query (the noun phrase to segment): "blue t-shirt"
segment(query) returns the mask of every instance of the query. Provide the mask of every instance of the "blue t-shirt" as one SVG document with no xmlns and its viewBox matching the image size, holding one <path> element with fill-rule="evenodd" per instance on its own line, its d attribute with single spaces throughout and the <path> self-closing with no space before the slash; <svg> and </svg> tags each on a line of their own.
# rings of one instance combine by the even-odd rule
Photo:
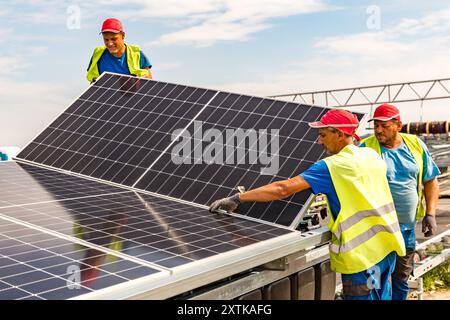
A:
<svg viewBox="0 0 450 320">
<path fill-rule="evenodd" d="M 307 170 L 300 174 L 301 177 L 306 180 L 315 194 L 320 193 L 325 194 L 327 197 L 331 212 L 335 220 L 340 210 L 340 203 L 335 190 L 331 177 L 329 170 L 324 160 L 320 160 L 307 169 Z"/>
<path fill-rule="evenodd" d="M 127 62 L 126 52 L 119 58 L 115 57 L 106 49 L 102 55 L 98 63 L 99 73 L 100 75 L 104 72 L 110 72 L 127 75 L 130 75 L 130 73 Z M 144 54 L 141 49 L 140 54 L 140 68 L 142 69 L 151 68 L 152 66 L 150 61 L 145 54 Z M 92 61 L 92 57 L 91 59 L 88 68 L 89 71 Z"/>
<path fill-rule="evenodd" d="M 394 149 L 387 149 L 380 145 L 382 158 L 384 159 L 387 165 L 387 178 L 400 224 L 405 230 L 414 229 L 416 221 L 415 219 L 418 201 L 417 187 L 419 170 L 412 154 L 403 142 L 398 148 Z M 423 182 L 427 182 L 435 177 L 440 173 L 438 168 L 432 159 L 426 146 L 419 138 L 419 142 L 424 150 L 423 159 L 424 164 L 423 177 Z M 359 146 L 365 147 L 365 142 Z"/>
</svg>

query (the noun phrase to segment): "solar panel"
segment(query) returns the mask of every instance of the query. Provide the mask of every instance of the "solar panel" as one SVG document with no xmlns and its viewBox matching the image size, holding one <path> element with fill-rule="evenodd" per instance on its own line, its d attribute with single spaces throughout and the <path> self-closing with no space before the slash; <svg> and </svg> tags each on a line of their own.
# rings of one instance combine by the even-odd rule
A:
<svg viewBox="0 0 450 320">
<path fill-rule="evenodd" d="M 209 204 L 214 200 L 236 193 L 236 187 L 242 185 L 248 189 L 258 187 L 274 181 L 294 177 L 323 156 L 322 147 L 314 143 L 318 132 L 308 127 L 308 123 L 321 117 L 327 109 L 274 100 L 220 92 L 196 119 L 197 123 L 191 124 L 187 130 L 192 137 L 202 137 L 204 132 L 213 132 L 223 139 L 219 150 L 222 154 L 213 160 L 219 162 L 206 164 L 203 162 L 208 143 L 199 139 L 194 142 L 195 147 L 188 156 L 189 164 L 176 164 L 172 161 L 173 153 L 169 149 L 152 167 L 137 184 L 137 188 L 146 190 L 201 204 Z M 268 205 L 264 203 L 245 204 L 238 207 L 238 213 L 288 226 L 292 223 L 311 194 L 308 190 L 281 201 L 274 201 Z M 261 161 L 262 156 L 267 160 Z M 261 141 L 266 142 L 262 146 Z M 183 149 L 183 145 L 178 149 Z"/>
<path fill-rule="evenodd" d="M 117 183 L 131 186 L 157 158 L 171 142 L 171 134 L 175 128 L 184 128 L 214 95 L 215 91 L 129 77 L 109 74 L 104 74 L 48 127 L 18 154 L 18 158 Z"/>
<path fill-rule="evenodd" d="M 240 248 L 292 232 L 291 230 L 225 215 L 212 215 L 207 213 L 205 209 L 176 201 L 140 194 L 128 193 L 42 203 L 4 208 L 0 208 L 0 216 L 12 218 L 62 235 L 85 241 L 89 244 L 106 248 L 110 248 L 137 259 L 143 263 L 151 263 L 164 268 L 171 268 Z M 64 246 L 60 250 L 67 250 Z"/>
<path fill-rule="evenodd" d="M 176 281 L 187 281 L 194 288 L 212 279 L 242 271 L 249 257 L 259 257 L 253 261 L 267 262 L 299 249 L 313 234 L 301 234 L 291 229 L 311 194 L 306 191 L 281 201 L 240 205 L 237 216 L 208 214 L 205 207 L 214 200 L 235 193 L 237 185 L 252 188 L 297 175 L 323 156 L 322 148 L 315 143 L 317 132 L 310 129 L 307 123 L 319 119 L 328 109 L 318 107 L 112 74 L 104 74 L 91 86 L 18 155 L 19 162 L 0 163 L 0 180 L 7 190 L 0 195 L 0 298 L 43 299 L 82 297 L 128 297 L 169 285 L 167 290 L 161 289 L 156 297 L 168 297 L 180 292 Z M 67 289 L 67 267 L 72 265 L 101 275 L 84 279 L 77 294 Z"/>
<path fill-rule="evenodd" d="M 280 236 L 284 242 L 293 243 L 289 235 L 295 236 L 297 232 L 287 229 L 234 216 L 208 214 L 204 208 L 165 198 L 127 191 L 127 192 L 75 197 L 69 192 L 66 197 L 46 201 L 22 203 L 0 207 L 0 299 L 62 299 L 83 297 L 94 293 L 106 298 L 112 293 L 124 298 L 133 292 L 154 290 L 160 294 L 167 294 L 163 286 L 178 281 L 179 277 L 192 277 L 191 269 L 206 271 L 234 261 L 242 261 L 243 257 L 260 250 L 278 251 L 271 245 L 278 245 Z M 42 184 L 39 191 L 43 193 L 47 189 L 55 191 L 61 182 L 57 177 L 64 174 L 54 171 L 52 177 L 46 169 L 15 163 L 3 163 L 0 167 L 9 169 L 2 178 L 6 186 L 15 180 L 14 170 L 24 173 L 23 188 L 18 192 L 25 193 L 34 186 L 29 180 L 34 180 L 36 185 Z M 85 182 L 83 178 L 67 176 L 67 186 L 72 187 L 72 177 Z M 179 267 L 184 268 L 174 274 L 168 271 Z M 122 284 L 132 291 L 122 291 Z M 74 283 L 74 270 L 79 278 Z M 76 180 L 73 185 L 76 189 L 80 182 Z"/>
<path fill-rule="evenodd" d="M 104 194 L 113 194 L 127 192 L 127 190 L 101 183 L 43 168 L 31 165 L 14 162 L 3 162 L 0 162 L 0 182 L 2 186 L 2 190 L 0 193 L 0 207 L 52 201 L 61 199 L 82 198 Z"/>
<path fill-rule="evenodd" d="M 328 109 L 287 102 L 235 94 L 113 74 L 104 74 L 60 116 L 19 154 L 18 158 L 108 181 L 204 205 L 210 204 L 213 200 L 234 193 L 239 185 L 252 188 L 297 175 L 323 156 L 322 148 L 314 143 L 317 132 L 309 128 L 307 123 L 321 117 Z M 238 213 L 287 226 L 293 226 L 311 194 L 308 190 L 281 201 L 240 205 Z M 182 163 L 173 160 L 181 149 L 183 153 Z M 188 142 L 179 142 L 186 134 L 190 135 Z M 212 136 L 220 139 L 219 143 L 213 144 Z"/>
<path fill-rule="evenodd" d="M 66 299 L 71 298 L 103 289 L 141 277 L 159 272 L 158 270 L 116 257 L 94 249 L 68 241 L 40 231 L 18 224 L 0 218 L 0 300 L 21 299 L 27 300 L 44 299 Z"/>
</svg>

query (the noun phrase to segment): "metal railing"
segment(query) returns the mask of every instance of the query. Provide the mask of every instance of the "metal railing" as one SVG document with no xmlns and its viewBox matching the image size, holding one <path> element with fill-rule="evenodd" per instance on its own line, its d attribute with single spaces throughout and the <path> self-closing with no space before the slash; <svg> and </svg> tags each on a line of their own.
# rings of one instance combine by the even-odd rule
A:
<svg viewBox="0 0 450 320">
<path fill-rule="evenodd" d="M 368 86 L 329 90 L 305 92 L 275 95 L 269 97 L 312 105 L 319 105 L 329 107 L 341 107 L 370 106 L 386 103 L 390 103 L 409 102 L 442 99 L 450 99 L 450 78 L 407 82 Z"/>
</svg>

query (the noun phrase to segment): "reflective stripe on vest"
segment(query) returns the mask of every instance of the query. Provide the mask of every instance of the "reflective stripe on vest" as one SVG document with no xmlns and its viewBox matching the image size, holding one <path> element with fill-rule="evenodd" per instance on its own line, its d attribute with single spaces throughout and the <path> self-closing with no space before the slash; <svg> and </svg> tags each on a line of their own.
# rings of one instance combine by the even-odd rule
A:
<svg viewBox="0 0 450 320">
<path fill-rule="evenodd" d="M 407 147 L 411 153 L 419 169 L 418 182 L 417 190 L 419 199 L 416 214 L 416 220 L 420 220 L 424 217 L 426 212 L 425 207 L 423 201 L 423 169 L 424 165 L 423 158 L 424 151 L 421 145 L 417 136 L 409 134 L 399 133 Z M 378 141 L 374 135 L 373 135 L 361 141 L 361 143 L 365 143 L 366 147 L 372 148 L 381 156 L 381 150 L 380 145 Z"/>
<path fill-rule="evenodd" d="M 145 77 L 149 75 L 149 71 L 146 69 L 140 69 L 140 47 L 138 46 L 127 44 L 126 49 L 127 65 L 131 75 L 135 75 L 139 77 Z M 98 63 L 106 48 L 105 46 L 95 47 L 92 57 L 91 64 L 87 73 L 87 80 L 91 82 L 96 79 L 100 76 L 98 67 Z"/>
<path fill-rule="evenodd" d="M 345 231 L 358 222 L 368 217 L 373 217 L 382 216 L 386 214 L 390 213 L 395 210 L 395 207 L 393 203 L 389 203 L 377 209 L 376 209 L 360 211 L 353 215 L 351 217 L 340 223 L 337 231 L 335 234 L 336 238 L 340 238 L 343 231 Z"/>
<path fill-rule="evenodd" d="M 373 150 L 360 148 L 349 144 L 337 154 L 324 159 L 330 172 L 331 178 L 337 194 L 341 207 L 336 219 L 330 218 L 329 228 L 332 233 L 332 238 L 330 246 L 330 257 L 331 267 L 334 271 L 345 274 L 350 274 L 364 271 L 376 264 L 394 250 L 402 257 L 406 253 L 403 239 L 399 228 L 397 216 L 386 177 L 386 164 Z"/>
<path fill-rule="evenodd" d="M 336 245 L 332 243 L 330 246 L 330 251 L 337 254 L 347 252 L 359 246 L 367 241 L 373 237 L 380 232 L 386 232 L 394 234 L 396 232 L 400 231 L 399 223 L 394 223 L 391 225 L 376 225 L 372 227 L 365 232 L 354 238 L 350 241 L 343 244 Z"/>
</svg>

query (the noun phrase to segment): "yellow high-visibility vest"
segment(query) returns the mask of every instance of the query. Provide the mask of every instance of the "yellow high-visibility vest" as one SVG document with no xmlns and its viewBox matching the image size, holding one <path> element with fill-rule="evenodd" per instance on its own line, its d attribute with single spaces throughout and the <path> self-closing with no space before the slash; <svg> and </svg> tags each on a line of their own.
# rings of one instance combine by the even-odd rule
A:
<svg viewBox="0 0 450 320">
<path fill-rule="evenodd" d="M 336 219 L 331 218 L 328 226 L 332 234 L 330 246 L 330 260 L 332 270 L 344 274 L 350 274 L 364 271 L 378 263 L 390 253 L 395 250 L 399 256 L 404 256 L 406 252 L 395 209 L 386 176 L 386 165 L 376 152 L 367 148 L 360 148 L 353 145 L 348 145 L 337 154 L 324 159 L 331 176 L 341 208 Z"/>
<path fill-rule="evenodd" d="M 126 51 L 127 63 L 130 74 L 135 75 L 139 77 L 145 77 L 149 75 L 149 71 L 146 69 L 140 69 L 140 47 L 135 45 L 126 44 Z M 106 49 L 106 46 L 100 46 L 95 48 L 92 56 L 92 60 L 91 64 L 87 73 L 87 81 L 91 82 L 100 76 L 98 66 L 98 62 Z"/>
<path fill-rule="evenodd" d="M 399 133 L 408 148 L 412 154 L 415 161 L 419 169 L 418 182 L 417 190 L 418 194 L 418 204 L 416 214 L 416 220 L 421 220 L 425 216 L 426 212 L 425 207 L 423 201 L 423 165 L 424 167 L 423 157 L 424 151 L 421 145 L 417 136 L 409 134 Z M 374 135 L 373 135 L 361 141 L 361 143 L 365 142 L 365 146 L 374 149 L 381 156 L 381 150 L 379 142 Z"/>
</svg>

